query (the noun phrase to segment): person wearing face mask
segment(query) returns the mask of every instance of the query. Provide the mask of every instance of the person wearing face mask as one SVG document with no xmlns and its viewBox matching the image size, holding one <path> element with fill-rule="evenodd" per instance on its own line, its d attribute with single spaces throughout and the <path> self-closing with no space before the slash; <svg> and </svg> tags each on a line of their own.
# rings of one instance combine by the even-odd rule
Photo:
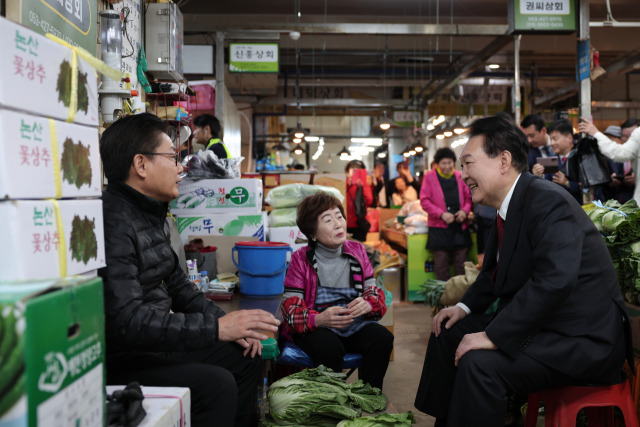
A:
<svg viewBox="0 0 640 427">
<path fill-rule="evenodd" d="M 460 172 L 454 169 L 456 154 L 449 148 L 445 147 L 437 150 L 434 157 L 437 167 L 425 174 L 420 194 L 421 207 L 428 213 L 429 236 L 427 242 L 427 248 L 433 252 L 436 279 L 447 281 L 451 276 L 448 265 L 453 261 L 455 275 L 465 275 L 464 263 L 467 259 L 468 250 L 472 243 L 470 235 L 467 229 L 467 217 L 473 206 L 469 190 L 462 180 Z"/>
<path fill-rule="evenodd" d="M 340 373 L 345 353 L 361 353 L 363 364 L 358 370 L 359 378 L 364 382 L 381 389 L 393 346 L 393 334 L 377 322 L 387 311 L 384 291 L 375 285 L 372 268 L 364 246 L 358 242 L 346 240 L 347 230 L 342 203 L 335 197 L 321 191 L 302 200 L 297 207 L 297 225 L 310 243 L 293 254 L 285 279 L 282 309 L 283 321 L 281 337 L 292 342 L 309 355 L 316 365 L 322 364 Z"/>
</svg>

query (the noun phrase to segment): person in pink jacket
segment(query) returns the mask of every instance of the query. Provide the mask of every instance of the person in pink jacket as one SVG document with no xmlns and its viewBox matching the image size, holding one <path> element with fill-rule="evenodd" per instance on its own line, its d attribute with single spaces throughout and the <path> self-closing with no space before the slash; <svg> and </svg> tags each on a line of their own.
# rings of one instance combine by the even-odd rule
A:
<svg viewBox="0 0 640 427">
<path fill-rule="evenodd" d="M 342 204 L 335 196 L 320 192 L 301 200 L 297 209 L 297 225 L 309 240 L 309 245 L 297 250 L 293 255 L 285 278 L 282 311 L 284 320 L 280 336 L 291 341 L 309 355 L 316 365 L 322 364 L 340 373 L 345 353 L 360 353 L 362 357 L 362 367 L 358 369 L 359 378 L 370 385 L 381 389 L 393 346 L 393 334 L 377 322 L 387 311 L 384 291 L 376 285 L 371 264 L 364 246 L 358 242 L 346 240 L 347 230 Z"/>
<path fill-rule="evenodd" d="M 427 247 L 434 255 L 434 269 L 437 280 L 447 280 L 451 277 L 449 265 L 453 259 L 455 275 L 464 275 L 464 263 L 467 259 L 468 250 L 472 243 L 470 235 L 467 229 L 467 217 L 473 206 L 470 191 L 461 178 L 461 173 L 454 169 L 456 154 L 449 148 L 445 147 L 437 150 L 434 156 L 436 167 L 425 174 L 420 193 L 421 206 L 427 212 L 429 232 Z"/>
</svg>

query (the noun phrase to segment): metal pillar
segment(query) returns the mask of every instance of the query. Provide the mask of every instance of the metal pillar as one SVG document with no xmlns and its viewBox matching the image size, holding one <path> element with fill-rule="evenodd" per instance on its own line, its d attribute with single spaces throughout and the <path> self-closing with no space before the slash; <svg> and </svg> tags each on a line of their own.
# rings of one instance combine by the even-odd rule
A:
<svg viewBox="0 0 640 427">
<path fill-rule="evenodd" d="M 514 84 L 512 88 L 513 92 L 512 93 L 513 106 L 512 107 L 513 110 L 515 123 L 520 123 L 521 109 L 521 102 L 520 79 L 520 58 L 519 51 L 520 49 L 521 35 L 514 35 Z"/>
<path fill-rule="evenodd" d="M 225 74 L 224 53 L 224 47 L 225 33 L 220 31 L 216 32 L 215 67 L 215 75 L 216 79 L 215 88 L 215 116 L 222 121 L 224 112 L 224 99 L 225 93 L 224 78 Z"/>
<path fill-rule="evenodd" d="M 579 116 L 584 117 L 590 120 L 592 118 L 591 111 L 591 78 L 587 78 L 579 81 Z M 589 0 L 579 0 L 579 17 L 578 40 L 587 43 L 588 50 L 590 53 L 590 49 L 589 4 Z"/>
</svg>

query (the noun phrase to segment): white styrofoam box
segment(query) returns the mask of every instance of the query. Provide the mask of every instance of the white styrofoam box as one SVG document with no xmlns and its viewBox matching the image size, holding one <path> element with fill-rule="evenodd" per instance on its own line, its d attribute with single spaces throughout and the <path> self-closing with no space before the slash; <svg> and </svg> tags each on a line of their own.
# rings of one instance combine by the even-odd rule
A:
<svg viewBox="0 0 640 427">
<path fill-rule="evenodd" d="M 97 197 L 101 196 L 101 172 L 99 148 L 99 137 L 97 128 L 68 123 L 4 109 L 0 109 L 0 198 L 23 199 Z M 54 161 L 59 162 L 59 168 L 54 167 Z"/>
<path fill-rule="evenodd" d="M 191 427 L 191 402 L 190 389 L 185 387 L 152 387 L 143 385 L 141 388 L 144 396 L 143 403 L 143 407 L 146 412 L 146 416 L 138 426 L 141 427 Z M 120 386 L 108 385 L 106 388 L 107 394 L 110 395 L 117 390 L 123 390 L 126 386 Z"/>
<path fill-rule="evenodd" d="M 177 225 L 180 236 L 184 244 L 188 244 L 189 236 L 237 236 L 256 237 L 261 241 L 266 240 L 267 222 L 267 212 L 261 212 L 256 214 L 239 214 L 231 213 L 196 215 L 192 216 L 178 215 L 176 217 Z"/>
<path fill-rule="evenodd" d="M 206 179 L 200 180 L 184 179 L 180 182 L 179 189 L 180 195 L 170 203 L 171 212 L 175 215 L 190 216 L 204 214 L 232 213 L 236 214 L 259 213 L 262 209 L 263 188 L 261 179 Z"/>
<path fill-rule="evenodd" d="M 82 274 L 105 266 L 104 238 L 102 201 L 98 199 L 59 200 L 57 209 L 53 200 L 12 200 L 0 201 L 0 259 L 2 263 L 0 270 L 0 281 L 56 278 L 64 276 L 62 268 L 66 268 L 66 275 Z"/>
<path fill-rule="evenodd" d="M 269 227 L 269 240 L 275 242 L 281 242 L 289 244 L 294 252 L 299 249 L 309 244 L 307 242 L 295 243 L 296 239 L 302 239 L 307 240 L 307 238 L 300 230 L 297 226 L 291 227 L 287 226 L 285 227 Z"/>
<path fill-rule="evenodd" d="M 7 61 L 7 65 L 0 68 L 0 105 L 6 106 L 61 120 L 68 120 L 71 88 L 72 50 L 25 27 L 4 18 L 0 18 L 0 39 L 4 41 L 0 46 L 0 57 Z M 99 121 L 98 108 L 97 74 L 91 66 L 78 56 L 77 65 L 78 85 L 77 110 L 73 121 L 80 123 L 97 126 Z"/>
</svg>

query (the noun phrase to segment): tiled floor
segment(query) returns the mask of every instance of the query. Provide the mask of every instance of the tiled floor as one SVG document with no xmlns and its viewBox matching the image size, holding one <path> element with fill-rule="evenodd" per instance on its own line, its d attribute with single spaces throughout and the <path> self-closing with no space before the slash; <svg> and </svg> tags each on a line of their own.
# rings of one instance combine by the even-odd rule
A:
<svg viewBox="0 0 640 427">
<path fill-rule="evenodd" d="M 414 413 L 418 426 L 425 427 L 432 427 L 434 422 L 433 418 L 415 409 L 413 405 L 422 370 L 427 343 L 431 330 L 431 308 L 423 303 L 394 302 L 394 360 L 390 362 L 385 378 L 383 392 L 392 406 L 395 412 L 404 412 L 410 410 Z"/>
</svg>

